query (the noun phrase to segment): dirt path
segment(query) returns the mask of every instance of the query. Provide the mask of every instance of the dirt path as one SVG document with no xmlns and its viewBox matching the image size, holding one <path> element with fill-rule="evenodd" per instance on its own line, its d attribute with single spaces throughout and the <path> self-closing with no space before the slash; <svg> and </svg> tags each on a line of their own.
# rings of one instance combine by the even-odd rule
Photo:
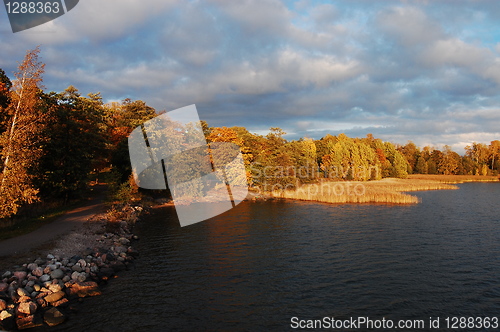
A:
<svg viewBox="0 0 500 332">
<path fill-rule="evenodd" d="M 104 185 L 96 189 L 97 195 L 86 203 L 68 212 L 54 221 L 41 227 L 30 233 L 6 240 L 0 241 L 0 260 L 4 260 L 8 257 L 19 255 L 35 249 L 44 245 L 75 229 L 76 227 L 81 225 L 91 217 L 104 211 Z"/>
</svg>

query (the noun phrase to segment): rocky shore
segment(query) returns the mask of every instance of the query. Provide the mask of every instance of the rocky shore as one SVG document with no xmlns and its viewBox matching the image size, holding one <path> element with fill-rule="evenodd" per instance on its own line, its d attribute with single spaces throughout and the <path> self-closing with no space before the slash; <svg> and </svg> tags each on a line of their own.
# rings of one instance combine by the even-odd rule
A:
<svg viewBox="0 0 500 332">
<path fill-rule="evenodd" d="M 9 270 L 0 273 L 0 330 L 22 330 L 42 326 L 54 326 L 63 323 L 77 308 L 77 304 L 86 297 L 101 295 L 101 287 L 118 273 L 130 268 L 138 253 L 132 246 L 133 242 L 139 238 L 131 232 L 133 227 L 143 209 L 140 205 L 127 204 L 115 207 L 103 214 L 96 215 L 90 220 L 86 222 L 85 227 L 65 236 L 52 248 L 50 253 L 43 258 L 39 257 Z"/>
</svg>

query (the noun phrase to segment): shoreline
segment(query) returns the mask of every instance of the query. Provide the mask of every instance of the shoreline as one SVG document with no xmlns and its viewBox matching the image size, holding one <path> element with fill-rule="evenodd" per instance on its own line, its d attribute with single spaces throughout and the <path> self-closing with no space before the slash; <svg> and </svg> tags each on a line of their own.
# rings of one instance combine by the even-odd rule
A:
<svg viewBox="0 0 500 332">
<path fill-rule="evenodd" d="M 85 297 L 102 295 L 101 287 L 121 271 L 129 270 L 138 254 L 132 245 L 139 238 L 131 232 L 144 208 L 139 204 L 125 204 L 113 208 L 103 213 L 98 213 L 83 223 L 82 226 L 54 241 L 45 245 L 43 249 L 37 248 L 23 254 L 25 264 L 17 265 L 19 261 L 10 265 L 8 270 L 0 270 L 0 330 L 18 330 L 44 326 L 48 327 L 61 324 L 77 309 L 76 305 Z M 19 255 L 8 260 L 8 265 L 14 259 L 19 259 Z"/>
</svg>

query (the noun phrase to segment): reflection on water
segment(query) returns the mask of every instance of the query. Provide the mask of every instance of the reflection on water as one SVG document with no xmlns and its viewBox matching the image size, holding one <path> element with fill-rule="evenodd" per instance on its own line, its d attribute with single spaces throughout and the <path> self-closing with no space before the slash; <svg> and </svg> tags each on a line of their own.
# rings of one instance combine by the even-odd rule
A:
<svg viewBox="0 0 500 332">
<path fill-rule="evenodd" d="M 134 270 L 125 273 L 106 287 L 103 296 L 86 300 L 78 314 L 73 316 L 59 331 L 115 331 L 216 330 L 284 330 L 290 328 L 290 319 L 295 316 L 304 319 L 320 319 L 325 316 L 340 318 L 366 316 L 376 319 L 426 319 L 438 316 L 496 316 L 500 311 L 500 208 L 498 204 L 500 185 L 495 183 L 471 183 L 460 185 L 461 190 L 418 192 L 423 204 L 408 206 L 371 205 L 335 205 L 290 201 L 244 202 L 231 211 L 207 221 L 183 228 L 179 227 L 174 211 L 169 207 L 157 211 L 137 228 L 142 240 L 136 245 L 141 254 Z"/>
</svg>

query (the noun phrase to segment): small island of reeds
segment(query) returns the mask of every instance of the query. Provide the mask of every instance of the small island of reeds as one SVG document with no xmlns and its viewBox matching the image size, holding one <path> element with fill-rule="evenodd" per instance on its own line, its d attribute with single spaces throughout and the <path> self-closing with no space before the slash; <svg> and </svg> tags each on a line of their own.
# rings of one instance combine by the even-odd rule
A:
<svg viewBox="0 0 500 332">
<path fill-rule="evenodd" d="M 410 175 L 408 179 L 392 178 L 385 178 L 380 180 L 368 181 L 320 181 L 319 183 L 303 185 L 292 190 L 276 190 L 271 193 L 272 197 L 333 203 L 373 203 L 396 204 L 414 204 L 419 203 L 419 198 L 405 192 L 432 190 L 455 190 L 460 188 L 450 183 L 476 182 L 474 181 L 487 182 L 499 181 L 498 177 L 490 176 L 428 175 Z"/>
</svg>

